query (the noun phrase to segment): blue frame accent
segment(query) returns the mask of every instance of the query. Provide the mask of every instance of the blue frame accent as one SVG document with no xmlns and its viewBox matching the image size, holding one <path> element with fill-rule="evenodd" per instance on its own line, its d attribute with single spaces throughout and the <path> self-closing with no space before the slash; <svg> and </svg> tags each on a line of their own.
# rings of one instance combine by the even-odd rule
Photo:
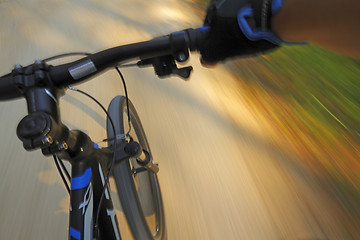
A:
<svg viewBox="0 0 360 240">
<path fill-rule="evenodd" d="M 70 227 L 69 236 L 69 240 L 71 240 L 71 236 L 72 237 L 79 240 L 81 239 L 81 232 L 74 229 L 75 228 Z"/>
<path fill-rule="evenodd" d="M 74 190 L 83 188 L 88 186 L 90 182 L 92 174 L 91 169 L 92 168 L 88 168 L 82 176 L 77 177 L 73 177 L 71 180 L 71 190 Z"/>
<path fill-rule="evenodd" d="M 210 31 L 210 27 L 207 25 L 205 25 L 202 27 L 196 29 L 204 32 L 209 32 Z"/>
</svg>

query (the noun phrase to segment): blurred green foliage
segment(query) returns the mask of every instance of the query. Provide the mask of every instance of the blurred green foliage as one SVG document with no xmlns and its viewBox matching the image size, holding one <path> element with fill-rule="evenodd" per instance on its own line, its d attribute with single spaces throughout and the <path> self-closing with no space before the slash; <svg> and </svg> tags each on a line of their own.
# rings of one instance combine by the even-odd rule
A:
<svg viewBox="0 0 360 240">
<path fill-rule="evenodd" d="M 305 110 L 312 116 L 322 123 L 330 132 L 336 133 L 334 125 L 344 129 L 347 133 L 359 136 L 360 128 L 360 61 L 345 57 L 325 50 L 313 45 L 306 46 L 286 47 L 269 55 L 269 59 L 263 62 L 269 69 L 281 75 L 281 82 L 277 81 L 273 82 L 273 87 L 277 88 L 289 101 L 296 101 L 300 103 Z M 312 129 L 315 134 L 317 129 Z"/>
<path fill-rule="evenodd" d="M 304 45 L 283 47 L 269 54 L 254 58 L 231 61 L 227 65 L 238 77 L 242 92 L 249 101 L 251 106 L 259 108 L 263 115 L 273 126 L 274 134 L 278 136 L 280 144 L 291 150 L 295 150 L 310 167 L 329 184 L 336 196 L 353 216 L 360 218 L 360 82 L 360 61 L 333 53 L 312 44 Z M 196 3 L 205 10 L 211 0 L 189 0 Z"/>
<path fill-rule="evenodd" d="M 330 186 L 337 197 L 355 217 L 360 217 L 360 161 L 360 61 L 342 56 L 328 51 L 314 45 L 308 45 L 284 47 L 269 54 L 254 58 L 237 60 L 228 65 L 238 76 L 240 84 L 252 107 L 260 109 L 266 120 L 273 126 L 274 136 L 285 148 L 295 152 Z"/>
</svg>

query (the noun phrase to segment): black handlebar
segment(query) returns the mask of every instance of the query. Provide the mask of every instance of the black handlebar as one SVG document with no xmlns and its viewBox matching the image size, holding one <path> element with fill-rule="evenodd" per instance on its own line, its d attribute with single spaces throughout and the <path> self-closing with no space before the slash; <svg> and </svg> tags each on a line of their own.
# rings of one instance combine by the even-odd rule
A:
<svg viewBox="0 0 360 240">
<path fill-rule="evenodd" d="M 1 77 L 0 80 L 0 101 L 4 100 L 13 99 L 17 98 L 21 96 L 20 90 L 16 86 L 14 77 L 10 74 L 8 74 L 6 75 Z"/>
<path fill-rule="evenodd" d="M 38 61 L 34 64 L 23 68 L 18 66 L 9 74 L 0 77 L 0 101 L 18 98 L 24 96 L 24 89 L 34 87 L 51 87 L 62 88 L 72 84 L 77 84 L 101 72 L 110 67 L 118 66 L 123 61 L 139 58 L 146 59 L 164 56 L 171 55 L 178 61 L 183 61 L 188 55 L 188 50 L 193 51 L 198 51 L 206 36 L 208 28 L 200 28 L 198 29 L 188 29 L 170 34 L 166 36 L 147 41 L 121 46 L 105 50 L 73 62 L 57 66 L 47 66 L 44 62 Z"/>
</svg>

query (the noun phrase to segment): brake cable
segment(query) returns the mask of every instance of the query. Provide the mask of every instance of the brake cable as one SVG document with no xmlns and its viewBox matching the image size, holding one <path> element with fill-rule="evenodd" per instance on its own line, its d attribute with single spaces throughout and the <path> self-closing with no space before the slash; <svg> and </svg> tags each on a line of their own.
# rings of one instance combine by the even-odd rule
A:
<svg viewBox="0 0 360 240">
<path fill-rule="evenodd" d="M 114 138 L 114 143 L 113 148 L 114 146 L 113 152 L 114 150 L 113 158 L 108 171 L 99 202 L 97 210 L 96 218 L 94 224 L 94 230 L 96 234 L 98 230 L 98 223 L 100 212 L 101 207 L 105 193 L 106 187 L 109 182 L 109 178 L 113 168 L 116 158 L 115 154 L 116 146 L 116 132 L 114 123 L 111 117 L 108 112 L 101 103 L 89 94 L 83 91 L 70 86 L 68 86 L 68 89 L 81 93 L 91 99 L 100 106 L 107 116 L 111 124 L 113 130 Z M 70 195 L 70 189 L 68 184 L 64 176 L 63 171 L 64 171 L 68 179 L 71 181 L 71 178 L 68 172 L 61 159 L 54 154 L 53 157 L 57 168 L 67 190 Z M 122 81 L 124 89 L 126 99 L 129 130 L 125 136 L 129 135 L 131 128 L 131 119 L 129 105 L 129 100 L 125 80 L 121 72 L 117 66 L 115 68 L 119 75 Z M 89 53 L 81 52 L 72 52 L 74 53 L 69 53 L 57 55 L 43 60 L 45 62 L 65 57 L 77 55 L 84 55 L 88 56 L 92 54 Z M 61 166 L 62 167 L 58 166 L 60 161 Z M 136 66 L 135 64 L 131 66 Z M 131 65 L 126 65 L 129 66 Z"/>
</svg>

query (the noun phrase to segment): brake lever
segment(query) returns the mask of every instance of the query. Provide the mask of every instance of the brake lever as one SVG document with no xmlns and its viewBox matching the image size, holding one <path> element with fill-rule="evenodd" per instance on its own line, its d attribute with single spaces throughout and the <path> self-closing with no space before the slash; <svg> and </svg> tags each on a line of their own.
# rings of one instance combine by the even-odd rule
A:
<svg viewBox="0 0 360 240">
<path fill-rule="evenodd" d="M 181 78 L 185 80 L 188 80 L 190 76 L 193 69 L 193 67 L 191 66 L 187 66 L 189 67 L 179 68 L 173 69 L 173 74 L 175 74 L 179 76 Z"/>
<path fill-rule="evenodd" d="M 163 56 L 141 60 L 136 64 L 140 67 L 145 67 L 151 65 L 153 66 L 156 74 L 157 75 L 161 78 L 167 77 L 171 75 L 176 75 L 183 79 L 184 80 L 188 80 L 190 76 L 193 69 L 191 66 L 186 67 L 182 68 L 178 68 L 175 61 L 174 57 L 171 55 L 166 55 L 168 56 Z"/>
</svg>

